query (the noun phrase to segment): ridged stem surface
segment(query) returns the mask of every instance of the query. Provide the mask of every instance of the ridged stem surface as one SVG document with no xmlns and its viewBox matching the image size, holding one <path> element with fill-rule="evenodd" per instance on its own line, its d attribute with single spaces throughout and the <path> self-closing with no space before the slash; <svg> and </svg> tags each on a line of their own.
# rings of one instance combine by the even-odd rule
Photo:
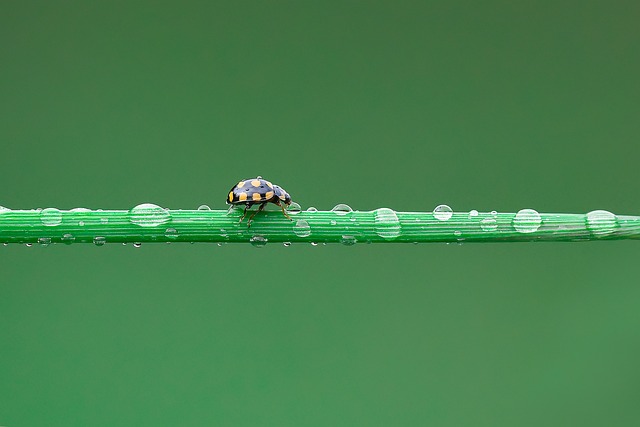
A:
<svg viewBox="0 0 640 427">
<path fill-rule="evenodd" d="M 516 213 L 478 212 L 453 212 L 445 206 L 432 212 L 397 212 L 385 207 L 370 211 L 353 211 L 343 204 L 330 211 L 289 211 L 290 221 L 279 210 L 258 213 L 249 229 L 246 219 L 240 224 L 241 209 L 223 210 L 168 210 L 152 204 L 142 204 L 130 210 L 92 210 L 84 209 L 60 210 L 53 208 L 33 210 L 11 210 L 0 207 L 0 243 L 18 243 L 47 245 L 53 243 L 93 243 L 97 245 L 108 243 L 184 242 L 243 242 L 261 246 L 269 242 L 294 243 L 298 242 L 355 244 L 362 243 L 477 242 L 568 241 L 640 239 L 640 217 L 616 215 L 600 210 L 584 214 L 540 213 L 526 208 Z"/>
</svg>

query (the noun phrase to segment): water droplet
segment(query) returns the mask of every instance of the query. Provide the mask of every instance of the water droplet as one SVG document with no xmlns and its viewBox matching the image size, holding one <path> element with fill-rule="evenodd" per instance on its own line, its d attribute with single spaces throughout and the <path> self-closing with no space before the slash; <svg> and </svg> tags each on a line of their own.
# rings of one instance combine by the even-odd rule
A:
<svg viewBox="0 0 640 427">
<path fill-rule="evenodd" d="M 299 204 L 295 202 L 292 202 L 286 209 L 287 213 L 291 215 L 295 215 L 301 212 L 301 208 Z"/>
<path fill-rule="evenodd" d="M 167 228 L 165 231 L 165 236 L 170 239 L 175 239 L 178 237 L 178 233 L 176 229 L 174 228 Z"/>
<path fill-rule="evenodd" d="M 266 237 L 259 235 L 255 235 L 250 238 L 250 243 L 255 247 L 261 248 L 262 247 L 266 246 L 267 242 L 268 241 Z"/>
<path fill-rule="evenodd" d="M 541 224 L 541 217 L 539 213 L 535 210 L 531 209 L 523 209 L 518 211 L 513 220 L 512 224 L 516 231 L 523 233 L 532 233 L 538 230 Z"/>
<path fill-rule="evenodd" d="M 295 234 L 299 237 L 306 237 L 310 235 L 311 234 L 311 230 L 310 226 L 308 222 L 304 220 L 298 220 L 293 227 L 293 230 Z"/>
<path fill-rule="evenodd" d="M 93 242 L 95 246 L 102 246 L 106 244 L 106 238 L 101 236 L 96 236 L 95 238 L 94 236 Z"/>
<path fill-rule="evenodd" d="M 91 210 L 87 208 L 83 208 L 79 207 L 78 208 L 74 208 L 69 211 L 73 212 L 91 212 Z"/>
<path fill-rule="evenodd" d="M 217 244 L 218 247 L 221 247 L 222 245 L 221 241 L 220 243 L 219 241 Z"/>
<path fill-rule="evenodd" d="M 40 219 L 42 223 L 46 226 L 56 226 L 62 223 L 62 215 L 61 211 L 56 208 L 46 208 L 40 212 Z"/>
<path fill-rule="evenodd" d="M 69 233 L 65 234 L 64 234 L 61 239 L 63 243 L 68 244 L 68 245 L 74 243 L 76 237 Z"/>
<path fill-rule="evenodd" d="M 32 247 L 32 243 L 26 243 L 25 246 L 28 247 Z"/>
<path fill-rule="evenodd" d="M 479 213 L 477 210 L 471 210 L 468 215 L 469 219 L 476 217 L 480 214 Z"/>
<path fill-rule="evenodd" d="M 291 245 L 291 242 L 283 242 L 283 246 L 288 247 L 292 246 Z"/>
<path fill-rule="evenodd" d="M 4 242 L 6 243 L 3 243 L 3 246 L 8 246 L 8 243 Z"/>
<path fill-rule="evenodd" d="M 0 214 L 2 214 L 10 211 L 10 209 L 2 206 L 0 206 Z"/>
<path fill-rule="evenodd" d="M 331 220 L 330 223 L 332 225 L 337 225 L 337 222 L 335 220 Z"/>
<path fill-rule="evenodd" d="M 307 210 L 307 212 L 316 212 L 318 211 L 317 208 L 316 208 L 312 206 L 313 207 L 309 207 Z"/>
<path fill-rule="evenodd" d="M 352 246 L 356 244 L 357 242 L 356 237 L 351 235 L 343 235 L 342 237 L 341 235 L 340 243 L 341 243 L 346 246 Z"/>
<path fill-rule="evenodd" d="M 318 243 L 316 242 L 311 242 L 311 245 L 314 246 L 318 246 Z"/>
<path fill-rule="evenodd" d="M 130 222 L 142 227 L 155 227 L 170 221 L 171 217 L 169 213 L 163 208 L 154 204 L 144 203 L 133 208 L 130 212 Z"/>
<path fill-rule="evenodd" d="M 52 239 L 48 237 L 39 237 L 37 241 L 41 246 L 46 247 L 50 245 L 52 240 Z"/>
<path fill-rule="evenodd" d="M 454 235 L 456 236 L 460 236 L 462 235 L 462 231 L 458 230 L 456 230 L 455 232 L 454 230 Z"/>
<path fill-rule="evenodd" d="M 198 210 L 203 211 L 209 211 L 211 210 L 209 206 L 205 204 L 198 206 Z"/>
<path fill-rule="evenodd" d="M 401 229 L 400 223 L 395 211 L 388 208 L 380 208 L 375 210 L 375 231 L 377 235 L 385 239 L 392 239 L 396 238 L 400 235 Z"/>
<path fill-rule="evenodd" d="M 85 225 L 84 221 L 79 221 L 78 224 L 80 226 L 84 226 Z"/>
<path fill-rule="evenodd" d="M 450 219 L 452 217 L 453 213 L 452 209 L 447 205 L 438 205 L 433 211 L 433 213 L 434 217 L 440 221 L 446 221 Z"/>
<path fill-rule="evenodd" d="M 141 242 L 134 242 L 133 245 L 136 248 L 140 248 L 142 244 Z"/>
<path fill-rule="evenodd" d="M 345 204 L 339 204 L 330 210 L 336 214 L 341 216 L 346 215 L 352 212 L 353 212 L 353 210 L 349 205 Z"/>
<path fill-rule="evenodd" d="M 480 225 L 483 231 L 491 232 L 496 230 L 498 226 L 497 223 L 496 219 L 491 217 L 490 217 L 483 219 L 480 223 Z"/>
<path fill-rule="evenodd" d="M 493 216 L 497 216 L 498 212 L 494 210 L 489 213 Z"/>
<path fill-rule="evenodd" d="M 595 210 L 586 214 L 587 226 L 594 236 L 605 236 L 615 231 L 615 229 L 618 225 L 616 215 L 606 210 Z"/>
<path fill-rule="evenodd" d="M 100 220 L 101 224 L 107 224 L 109 221 L 109 219 L 107 218 L 101 218 Z"/>
</svg>

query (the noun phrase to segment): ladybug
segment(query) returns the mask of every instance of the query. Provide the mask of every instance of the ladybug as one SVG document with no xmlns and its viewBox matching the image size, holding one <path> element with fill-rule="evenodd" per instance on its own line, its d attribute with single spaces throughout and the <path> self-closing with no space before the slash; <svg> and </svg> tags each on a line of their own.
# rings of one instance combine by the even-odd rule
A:
<svg viewBox="0 0 640 427">
<path fill-rule="evenodd" d="M 289 206 L 292 201 L 290 195 L 282 188 L 258 176 L 259 177 L 239 181 L 229 192 L 227 198 L 226 203 L 232 205 L 245 205 L 243 214 L 239 222 L 242 222 L 246 215 L 249 208 L 255 204 L 260 204 L 258 210 L 251 215 L 248 221 L 249 228 L 255 215 L 263 209 L 267 203 L 274 203 L 280 207 L 285 217 L 291 220 L 289 216 L 285 211 L 284 205 Z"/>
</svg>

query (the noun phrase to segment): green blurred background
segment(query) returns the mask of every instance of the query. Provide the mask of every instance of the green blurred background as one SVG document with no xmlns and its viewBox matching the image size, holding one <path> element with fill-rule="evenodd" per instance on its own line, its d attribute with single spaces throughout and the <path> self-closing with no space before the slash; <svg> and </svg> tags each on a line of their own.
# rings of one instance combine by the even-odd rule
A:
<svg viewBox="0 0 640 427">
<path fill-rule="evenodd" d="M 622 214 L 639 214 L 637 167 L 640 127 L 640 2 L 623 2 L 409 2 L 17 1 L 0 5 L 0 205 L 24 209 L 53 206 L 126 209 L 145 201 L 176 209 L 206 204 L 221 210 L 227 190 L 239 179 L 260 174 L 285 187 L 304 208 L 329 209 L 340 201 L 362 211 L 379 207 L 427 211 L 444 202 L 456 210 L 570 212 L 605 209 Z M 317 246 L 183 245 L 104 246 L 0 247 L 0 426 L 216 425 L 227 426 L 431 425 L 446 426 L 631 426 L 640 418 L 640 302 L 638 242 L 515 244 Z"/>
</svg>

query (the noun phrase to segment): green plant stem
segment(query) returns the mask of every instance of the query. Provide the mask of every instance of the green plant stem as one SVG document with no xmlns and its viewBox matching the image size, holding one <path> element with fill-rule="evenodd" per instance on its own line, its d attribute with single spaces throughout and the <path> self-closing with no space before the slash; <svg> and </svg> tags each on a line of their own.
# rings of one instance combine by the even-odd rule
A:
<svg viewBox="0 0 640 427">
<path fill-rule="evenodd" d="M 46 245 L 52 243 L 95 243 L 99 245 L 106 243 L 185 242 L 250 242 L 260 246 L 268 242 L 305 242 L 353 244 L 357 242 L 376 243 L 403 242 L 503 242 L 611 240 L 640 238 L 640 216 L 615 216 L 603 210 L 586 214 L 566 214 L 550 213 L 534 214 L 455 212 L 448 218 L 439 218 L 431 212 L 396 212 L 385 208 L 364 212 L 304 211 L 290 214 L 292 220 L 285 218 L 279 210 L 258 213 L 249 229 L 246 220 L 239 224 L 242 210 L 165 210 L 154 205 L 142 205 L 132 210 L 76 210 L 66 211 L 54 209 L 36 210 L 0 210 L 0 243 L 21 243 Z"/>
</svg>

